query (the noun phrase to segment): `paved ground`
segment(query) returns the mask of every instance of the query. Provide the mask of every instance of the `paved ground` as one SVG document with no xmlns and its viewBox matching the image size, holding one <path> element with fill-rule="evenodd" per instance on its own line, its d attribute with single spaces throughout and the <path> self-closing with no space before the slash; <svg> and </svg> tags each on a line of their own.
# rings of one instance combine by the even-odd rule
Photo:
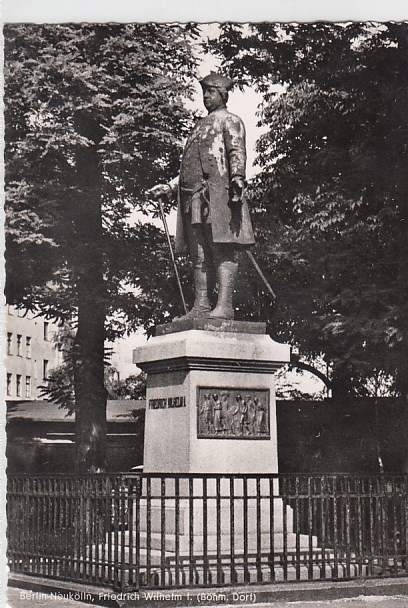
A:
<svg viewBox="0 0 408 608">
<path fill-rule="evenodd" d="M 363 595 L 351 598 L 342 598 L 326 600 L 306 600 L 260 602 L 256 602 L 256 595 L 248 602 L 250 591 L 243 591 L 238 594 L 230 593 L 226 599 L 212 604 L 206 604 L 207 608 L 211 605 L 215 608 L 222 606 L 226 608 L 248 608 L 254 606 L 254 600 L 257 608 L 264 608 L 268 607 L 275 608 L 408 608 L 408 595 Z M 87 597 L 85 591 L 80 599 L 73 591 L 71 598 L 63 596 L 57 592 L 52 595 L 48 593 L 26 589 L 8 588 L 7 594 L 8 600 L 7 608 L 67 608 L 75 606 L 79 608 L 95 608 L 95 604 L 86 602 Z M 165 606 L 166 602 L 153 599 L 151 601 L 152 608 Z"/>
</svg>

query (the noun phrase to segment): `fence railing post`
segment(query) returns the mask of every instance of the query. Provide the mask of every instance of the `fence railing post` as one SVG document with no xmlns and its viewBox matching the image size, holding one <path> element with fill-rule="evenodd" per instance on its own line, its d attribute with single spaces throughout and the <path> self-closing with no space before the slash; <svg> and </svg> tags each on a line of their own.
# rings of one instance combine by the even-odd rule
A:
<svg viewBox="0 0 408 608">
<path fill-rule="evenodd" d="M 11 571 L 103 585 L 123 591 L 157 587 L 231 585 L 292 580 L 395 576 L 408 573 L 407 555 L 408 537 L 408 475 L 377 475 L 328 474 L 308 475 L 201 475 L 125 474 L 69 476 L 57 475 L 17 475 L 8 477 L 8 558 Z"/>
</svg>

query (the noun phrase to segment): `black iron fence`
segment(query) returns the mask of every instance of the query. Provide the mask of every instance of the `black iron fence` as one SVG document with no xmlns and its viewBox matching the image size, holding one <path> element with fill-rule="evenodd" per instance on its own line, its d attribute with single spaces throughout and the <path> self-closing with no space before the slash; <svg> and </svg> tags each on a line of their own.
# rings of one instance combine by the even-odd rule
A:
<svg viewBox="0 0 408 608">
<path fill-rule="evenodd" d="M 7 510 L 8 528 L 8 558 L 11 571 L 103 585 L 122 590 L 166 587 L 230 585 L 298 580 L 319 580 L 402 575 L 407 573 L 408 476 L 304 475 L 196 475 L 101 474 L 85 476 L 13 476 L 9 478 Z"/>
</svg>

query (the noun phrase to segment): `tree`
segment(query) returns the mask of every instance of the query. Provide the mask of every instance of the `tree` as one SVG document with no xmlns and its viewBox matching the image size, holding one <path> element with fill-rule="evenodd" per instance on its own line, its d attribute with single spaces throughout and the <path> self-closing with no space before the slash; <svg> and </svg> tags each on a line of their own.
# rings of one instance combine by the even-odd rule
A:
<svg viewBox="0 0 408 608">
<path fill-rule="evenodd" d="M 75 334 L 67 323 L 60 328 L 53 338 L 55 346 L 62 355 L 62 362 L 48 374 L 46 381 L 41 387 L 41 396 L 57 405 L 62 409 L 66 410 L 68 414 L 76 414 L 74 356 Z M 143 372 L 137 376 L 135 375 L 123 380 L 117 378 L 118 372 L 110 363 L 111 352 L 105 348 L 104 367 L 104 384 L 108 399 L 144 399 L 146 391 L 146 376 Z"/>
<path fill-rule="evenodd" d="M 258 257 L 278 292 L 278 304 L 274 309 L 261 297 L 255 310 L 260 317 L 268 320 L 271 331 L 281 338 L 298 345 L 301 352 L 312 357 L 322 354 L 331 366 L 333 395 L 359 394 L 370 377 L 393 376 L 395 388 L 402 394 L 408 395 L 408 308 L 406 296 L 408 285 L 407 255 L 408 155 L 408 27 L 407 23 L 293 24 L 264 23 L 244 27 L 226 23 L 218 40 L 212 41 L 209 46 L 223 57 L 224 68 L 243 85 L 250 84 L 263 94 L 259 123 L 268 129 L 258 142 L 258 164 L 262 168 L 250 187 L 258 245 Z"/>
<path fill-rule="evenodd" d="M 53 337 L 54 346 L 62 356 L 62 361 L 56 368 L 52 369 L 45 380 L 45 384 L 40 386 L 40 396 L 56 404 L 61 408 L 66 410 L 68 415 L 75 413 L 74 365 L 74 359 L 73 355 L 74 349 L 75 334 L 69 324 L 65 324 L 60 327 Z"/>
<path fill-rule="evenodd" d="M 184 107 L 195 65 L 188 39 L 195 36 L 195 27 L 158 24 L 92 25 L 84 24 L 44 25 L 5 25 L 5 63 L 6 257 L 6 300 L 54 318 L 75 319 L 76 327 L 73 360 L 76 412 L 76 442 L 78 467 L 90 471 L 104 469 L 106 418 L 106 397 L 103 360 L 105 340 L 138 325 L 151 323 L 151 307 L 164 299 L 165 305 L 154 317 L 163 319 L 178 307 L 170 291 L 174 284 L 168 264 L 164 235 L 151 225 L 131 225 L 127 218 L 133 208 L 147 212 L 145 197 L 148 188 L 175 175 L 179 161 L 180 143 L 190 124 L 191 117 Z M 160 286 L 152 277 L 157 272 Z"/>
<path fill-rule="evenodd" d="M 108 397 L 113 400 L 120 399 L 125 399 L 140 400 L 145 399 L 146 395 L 147 379 L 146 373 L 142 372 L 137 375 L 131 375 L 124 379 L 116 379 L 114 373 L 111 374 L 108 382 L 104 381 L 107 387 L 108 393 Z M 112 367 L 111 371 L 116 371 Z"/>
</svg>

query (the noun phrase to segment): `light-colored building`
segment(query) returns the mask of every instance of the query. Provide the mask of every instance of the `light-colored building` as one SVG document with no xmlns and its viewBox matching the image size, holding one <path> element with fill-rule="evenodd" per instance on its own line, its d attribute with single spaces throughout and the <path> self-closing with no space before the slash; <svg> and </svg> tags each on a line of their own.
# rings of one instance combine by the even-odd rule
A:
<svg viewBox="0 0 408 608">
<path fill-rule="evenodd" d="M 22 401 L 38 399 L 40 395 L 40 387 L 51 370 L 60 364 L 62 360 L 62 354 L 58 351 L 52 337 L 58 329 L 58 325 L 40 316 L 35 316 L 31 313 L 27 313 L 23 310 L 19 310 L 12 306 L 6 306 L 6 401 Z"/>
</svg>

